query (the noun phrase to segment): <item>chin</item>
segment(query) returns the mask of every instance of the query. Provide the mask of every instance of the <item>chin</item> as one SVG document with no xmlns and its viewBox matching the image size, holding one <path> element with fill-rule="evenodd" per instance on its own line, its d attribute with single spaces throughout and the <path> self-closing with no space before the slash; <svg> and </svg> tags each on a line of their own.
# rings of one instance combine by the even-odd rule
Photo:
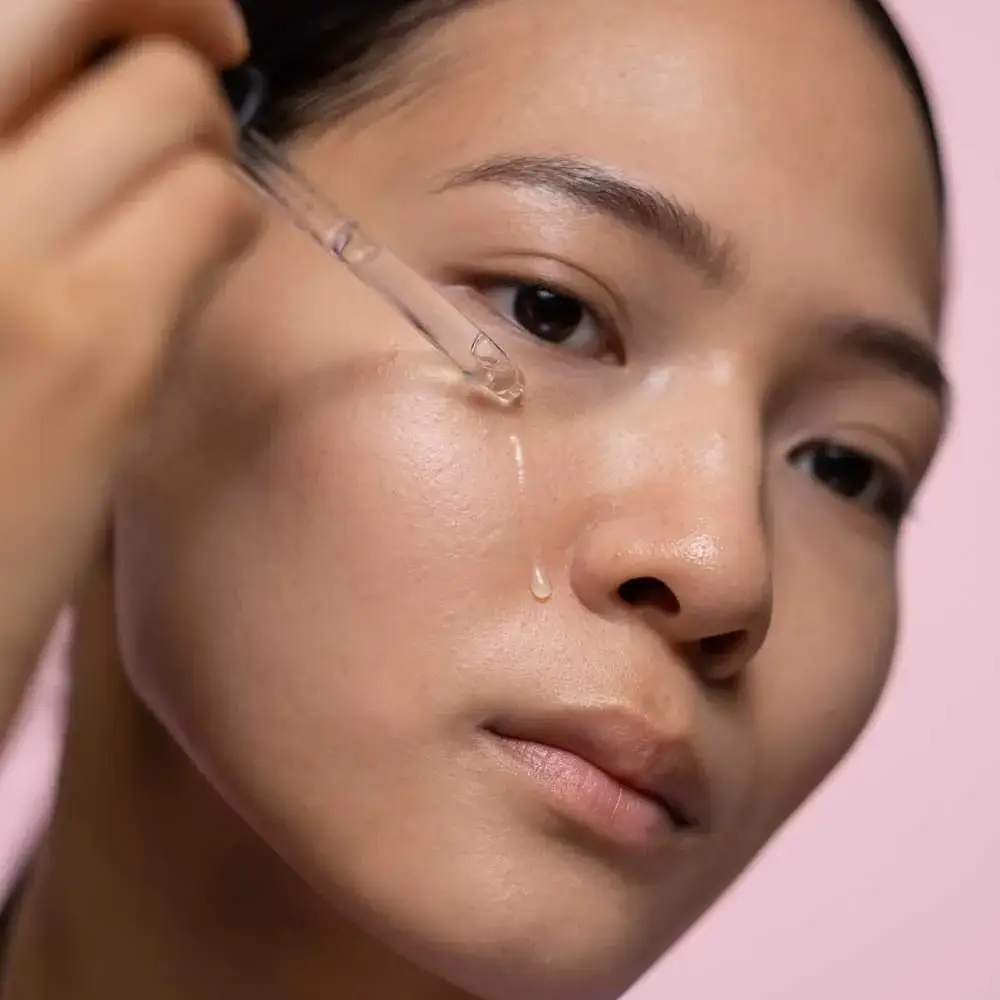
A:
<svg viewBox="0 0 1000 1000">
<path fill-rule="evenodd" d="M 299 845 L 272 843 L 342 918 L 410 964 L 480 1000 L 616 1000 L 682 935 L 708 888 L 700 878 L 701 865 L 682 850 L 656 865 L 622 866 L 584 842 L 528 821 L 500 797 L 485 804 L 472 795 L 446 817 L 401 809 L 395 829 L 383 827 L 361 837 L 355 830 L 345 842 L 342 827 L 324 838 L 316 827 L 300 828 Z"/>
<path fill-rule="evenodd" d="M 661 912 L 658 923 L 621 893 L 602 891 L 581 871 L 575 886 L 565 886 L 571 876 L 546 878 L 538 869 L 526 864 L 526 876 L 514 884 L 498 881 L 486 887 L 489 873 L 475 873 L 456 890 L 403 899 L 368 898 L 346 901 L 338 894 L 333 903 L 365 931 L 412 964 L 481 1000 L 617 1000 L 665 952 L 675 937 L 662 925 L 666 918 Z"/>
</svg>

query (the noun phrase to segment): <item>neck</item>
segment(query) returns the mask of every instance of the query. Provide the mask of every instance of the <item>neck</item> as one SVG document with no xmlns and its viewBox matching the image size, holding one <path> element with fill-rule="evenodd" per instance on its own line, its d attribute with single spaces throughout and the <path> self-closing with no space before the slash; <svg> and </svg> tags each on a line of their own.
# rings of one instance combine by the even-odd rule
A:
<svg viewBox="0 0 1000 1000">
<path fill-rule="evenodd" d="M 396 1000 L 472 1000 L 415 969 L 343 918 L 294 873 L 223 803 L 127 685 L 116 646 L 110 573 L 106 565 L 94 574 L 80 605 L 74 648 L 74 683 L 65 761 L 52 828 L 34 867 L 8 943 L 6 978 L 0 986 L 0 1000 L 55 1000 L 71 995 L 82 1000 L 115 1000 L 140 996 L 147 1000 L 216 1000 L 221 996 L 278 996 L 306 1000 L 392 997 Z"/>
</svg>

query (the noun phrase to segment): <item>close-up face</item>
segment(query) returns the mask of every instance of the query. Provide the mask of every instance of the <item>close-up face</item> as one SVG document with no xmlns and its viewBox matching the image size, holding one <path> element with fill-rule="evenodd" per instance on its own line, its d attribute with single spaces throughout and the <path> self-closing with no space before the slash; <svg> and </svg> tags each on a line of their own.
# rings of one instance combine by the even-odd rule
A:
<svg viewBox="0 0 1000 1000">
<path fill-rule="evenodd" d="M 846 752 L 869 718 L 885 683 L 897 632 L 897 555 L 905 512 L 939 442 L 944 410 L 934 357 L 941 301 L 941 221 L 928 138 L 913 96 L 888 50 L 850 0 L 495 0 L 469 5 L 399 56 L 386 95 L 295 144 L 295 159 L 316 185 L 484 325 L 525 373 L 523 403 L 506 407 L 475 395 L 395 311 L 278 217 L 178 353 L 147 440 L 124 480 L 116 513 L 118 616 L 124 658 L 133 686 L 224 797 L 331 905 L 426 969 L 487 1000 L 611 998 L 629 985 L 707 908 Z"/>
</svg>

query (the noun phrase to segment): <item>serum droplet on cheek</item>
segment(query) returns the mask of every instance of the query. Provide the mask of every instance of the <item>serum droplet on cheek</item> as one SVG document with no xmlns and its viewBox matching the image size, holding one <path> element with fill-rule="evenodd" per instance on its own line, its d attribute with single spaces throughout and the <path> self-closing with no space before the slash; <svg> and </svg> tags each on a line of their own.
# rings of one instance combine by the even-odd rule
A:
<svg viewBox="0 0 1000 1000">
<path fill-rule="evenodd" d="M 519 518 L 523 535 L 532 563 L 530 581 L 530 591 L 534 598 L 541 602 L 549 601 L 553 594 L 551 582 L 542 560 L 538 539 L 528 512 L 526 476 L 526 465 L 524 447 L 520 436 L 515 434 L 510 437 L 515 460 L 519 497 Z"/>
</svg>

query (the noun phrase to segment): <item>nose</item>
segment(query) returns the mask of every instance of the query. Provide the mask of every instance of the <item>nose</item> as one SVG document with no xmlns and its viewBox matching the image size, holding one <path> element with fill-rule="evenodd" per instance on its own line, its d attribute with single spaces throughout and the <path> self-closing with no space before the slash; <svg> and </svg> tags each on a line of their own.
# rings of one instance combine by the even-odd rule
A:
<svg viewBox="0 0 1000 1000">
<path fill-rule="evenodd" d="M 689 517 L 684 511 L 645 513 L 638 511 L 620 513 L 590 526 L 572 556 L 571 583 L 580 601 L 592 611 L 603 616 L 630 619 L 656 631 L 705 682 L 718 683 L 738 679 L 762 644 L 770 626 L 772 603 L 772 573 L 770 551 L 759 503 L 717 493 L 711 501 L 688 496 Z"/>
</svg>

